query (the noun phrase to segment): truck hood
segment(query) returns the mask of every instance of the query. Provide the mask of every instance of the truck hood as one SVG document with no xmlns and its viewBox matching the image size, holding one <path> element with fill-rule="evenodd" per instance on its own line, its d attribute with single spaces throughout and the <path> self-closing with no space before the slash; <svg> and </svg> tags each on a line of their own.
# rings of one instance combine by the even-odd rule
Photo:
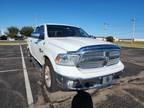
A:
<svg viewBox="0 0 144 108">
<path fill-rule="evenodd" d="M 53 45 L 55 45 L 55 46 L 67 51 L 75 51 L 81 48 L 82 47 L 93 45 L 109 44 L 113 44 L 112 43 L 106 42 L 91 38 L 79 37 L 66 37 L 62 38 L 50 38 L 50 39 L 49 43 Z"/>
</svg>

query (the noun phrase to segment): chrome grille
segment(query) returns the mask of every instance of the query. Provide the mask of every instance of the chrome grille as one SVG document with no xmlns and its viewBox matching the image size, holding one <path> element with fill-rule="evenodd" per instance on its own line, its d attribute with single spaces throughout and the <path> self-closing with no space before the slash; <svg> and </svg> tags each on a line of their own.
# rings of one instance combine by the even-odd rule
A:
<svg viewBox="0 0 144 108">
<path fill-rule="evenodd" d="M 113 65 L 118 63 L 119 61 L 120 51 L 115 49 L 110 49 L 108 50 L 106 49 L 101 51 L 99 50 L 87 51 L 82 53 L 81 56 L 80 60 L 77 66 L 80 68 L 85 69 L 93 68 L 97 68 L 107 66 Z"/>
</svg>

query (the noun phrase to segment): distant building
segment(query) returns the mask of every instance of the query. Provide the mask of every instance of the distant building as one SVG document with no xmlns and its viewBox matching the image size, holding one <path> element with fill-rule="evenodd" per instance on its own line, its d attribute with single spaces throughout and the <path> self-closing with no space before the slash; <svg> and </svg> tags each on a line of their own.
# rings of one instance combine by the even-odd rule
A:
<svg viewBox="0 0 144 108">
<path fill-rule="evenodd" d="M 144 41 L 144 38 L 138 38 L 130 39 L 132 38 L 128 38 L 126 39 L 119 39 L 119 41 L 122 41 L 129 42 L 134 40 L 135 42 L 138 41 Z"/>
<path fill-rule="evenodd" d="M 97 40 L 106 41 L 106 37 L 100 36 L 96 36 L 96 38 Z"/>
<path fill-rule="evenodd" d="M 119 38 L 115 37 L 113 37 L 115 42 L 119 41 Z"/>
<path fill-rule="evenodd" d="M 126 39 L 119 39 L 119 41 L 129 42 L 133 40 L 128 38 Z"/>
<path fill-rule="evenodd" d="M 13 38 L 8 37 L 7 40 L 10 41 L 15 41 L 15 39 Z"/>
<path fill-rule="evenodd" d="M 144 41 L 144 38 L 135 38 L 134 41 Z"/>
<path fill-rule="evenodd" d="M 96 36 L 96 38 L 97 40 L 106 41 L 106 37 L 102 36 Z M 119 41 L 119 38 L 115 37 L 113 37 L 114 39 L 114 41 Z"/>
</svg>

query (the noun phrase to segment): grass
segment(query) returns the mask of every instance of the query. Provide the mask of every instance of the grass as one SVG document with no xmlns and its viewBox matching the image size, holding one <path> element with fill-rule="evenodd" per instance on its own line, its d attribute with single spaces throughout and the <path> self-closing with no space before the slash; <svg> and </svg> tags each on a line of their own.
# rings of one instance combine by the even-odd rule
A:
<svg viewBox="0 0 144 108">
<path fill-rule="evenodd" d="M 26 44 L 26 41 L 18 41 L 20 40 L 12 41 L 6 41 L 0 40 L 0 45 L 19 45 L 19 43 L 24 44 Z"/>
<path fill-rule="evenodd" d="M 131 47 L 140 48 L 144 48 L 144 42 L 142 41 L 133 42 L 129 41 L 125 42 L 126 41 L 121 41 L 119 42 L 114 42 L 114 43 L 124 47 Z"/>
<path fill-rule="evenodd" d="M 113 42 L 116 44 L 120 46 L 127 47 L 131 47 L 140 48 L 144 48 L 144 42 L 140 41 L 138 43 L 138 41 L 133 43 L 130 41 L 124 42 L 126 41 L 121 41 L 117 42 Z M 0 45 L 19 45 L 19 43 L 23 44 L 27 44 L 26 41 L 20 41 L 22 40 L 18 41 L 20 40 L 12 41 L 4 41 L 0 40 Z"/>
</svg>

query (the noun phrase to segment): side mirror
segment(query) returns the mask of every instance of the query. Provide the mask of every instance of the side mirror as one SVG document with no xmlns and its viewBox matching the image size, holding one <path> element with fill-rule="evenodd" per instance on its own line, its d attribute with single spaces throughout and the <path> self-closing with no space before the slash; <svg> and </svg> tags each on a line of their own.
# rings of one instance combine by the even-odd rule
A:
<svg viewBox="0 0 144 108">
<path fill-rule="evenodd" d="M 44 34 L 40 34 L 39 39 L 44 39 Z"/>
<path fill-rule="evenodd" d="M 36 33 L 34 33 L 30 36 L 40 39 L 44 39 L 44 34 Z"/>
<path fill-rule="evenodd" d="M 33 37 L 35 37 L 39 38 L 40 36 L 40 34 L 38 33 L 34 33 L 30 35 Z"/>
</svg>

